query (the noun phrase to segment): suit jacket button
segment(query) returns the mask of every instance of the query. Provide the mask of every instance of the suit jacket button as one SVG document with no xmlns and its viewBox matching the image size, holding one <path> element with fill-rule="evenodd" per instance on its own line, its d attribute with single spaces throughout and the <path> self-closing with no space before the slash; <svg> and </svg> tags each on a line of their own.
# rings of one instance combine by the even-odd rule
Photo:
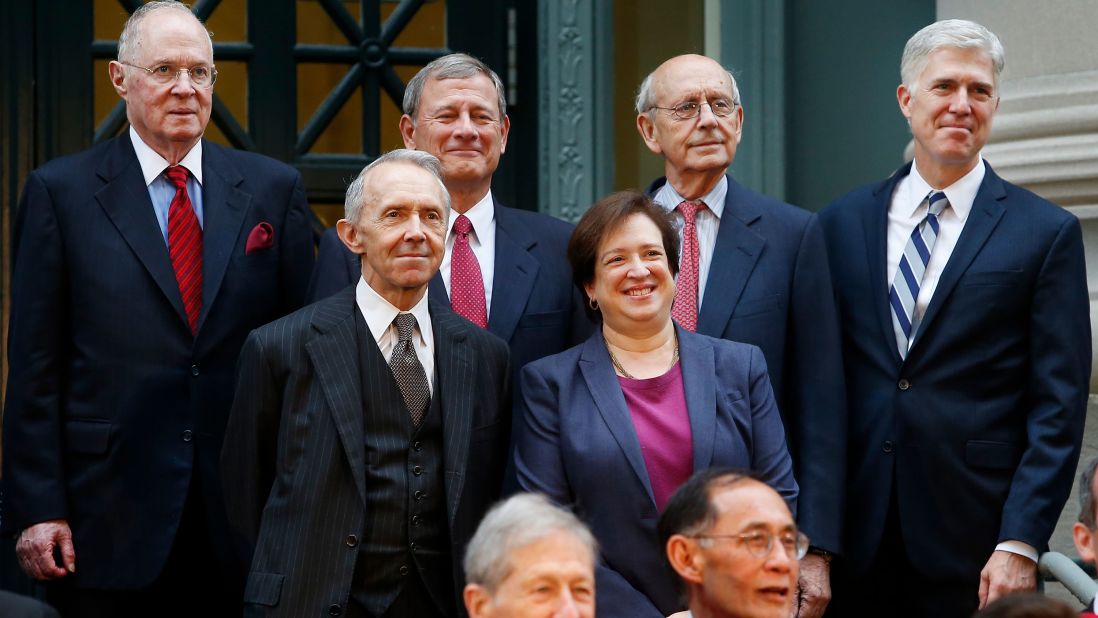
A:
<svg viewBox="0 0 1098 618">
<path fill-rule="evenodd" d="M 422 450 L 422 446 L 420 441 L 417 441 L 413 443 L 412 447 L 414 451 L 418 452 Z"/>
<path fill-rule="evenodd" d="M 197 365 L 192 365 L 190 369 L 192 376 L 198 377 L 200 373 L 199 369 Z"/>
<path fill-rule="evenodd" d="M 420 490 L 418 490 L 414 492 L 414 498 L 416 501 L 420 501 L 424 499 L 426 495 L 425 491 Z"/>
<path fill-rule="evenodd" d="M 898 386 L 899 390 L 904 391 L 908 390 L 911 386 L 911 383 L 905 378 L 899 379 Z"/>
<path fill-rule="evenodd" d="M 334 604 L 329 607 L 328 612 L 330 615 L 335 616 L 341 615 L 343 610 L 339 604 Z"/>
<path fill-rule="evenodd" d="M 409 571 L 410 571 L 408 566 L 404 565 L 399 568 L 399 574 L 403 576 L 408 575 Z"/>
<path fill-rule="evenodd" d="M 412 525 L 416 526 L 419 525 L 420 521 L 420 516 L 416 515 L 412 516 L 411 521 Z"/>
<path fill-rule="evenodd" d="M 193 437 L 192 431 L 188 429 L 182 432 L 182 437 L 183 441 L 188 443 L 192 441 Z"/>
<path fill-rule="evenodd" d="M 424 468 L 422 466 L 416 465 L 418 466 L 414 466 L 412 471 L 415 476 L 419 476 L 420 475 L 424 472 Z"/>
<path fill-rule="evenodd" d="M 346 542 L 346 546 L 353 548 L 357 546 L 358 542 L 357 535 L 352 534 L 347 537 Z"/>
<path fill-rule="evenodd" d="M 883 451 L 886 453 L 893 453 L 894 449 L 893 441 L 887 440 L 883 444 Z"/>
</svg>

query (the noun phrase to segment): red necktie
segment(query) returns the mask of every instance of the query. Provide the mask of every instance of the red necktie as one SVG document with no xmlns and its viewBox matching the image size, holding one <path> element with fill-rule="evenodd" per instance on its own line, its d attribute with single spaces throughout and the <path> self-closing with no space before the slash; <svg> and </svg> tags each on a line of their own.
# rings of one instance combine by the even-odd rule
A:
<svg viewBox="0 0 1098 618">
<path fill-rule="evenodd" d="M 682 232 L 682 250 L 679 273 L 676 280 L 677 288 L 671 312 L 672 318 L 683 328 L 692 332 L 697 330 L 699 270 L 699 248 L 696 224 L 696 213 L 707 206 L 702 201 L 684 201 L 677 206 L 684 218 L 684 224 Z"/>
<path fill-rule="evenodd" d="M 483 279 L 479 263 L 469 243 L 469 234 L 472 230 L 472 224 L 466 216 L 459 215 L 453 225 L 455 239 L 451 257 L 451 279 L 450 294 L 452 307 L 455 312 L 483 328 L 487 329 L 487 316 L 485 294 Z"/>
<path fill-rule="evenodd" d="M 170 257 L 179 287 L 184 307 L 192 334 L 196 333 L 198 320 L 202 307 L 202 231 L 188 194 L 186 184 L 189 173 L 186 167 L 178 166 L 169 166 L 165 172 L 168 179 L 176 188 L 176 193 L 171 202 L 168 217 L 168 245 Z"/>
</svg>

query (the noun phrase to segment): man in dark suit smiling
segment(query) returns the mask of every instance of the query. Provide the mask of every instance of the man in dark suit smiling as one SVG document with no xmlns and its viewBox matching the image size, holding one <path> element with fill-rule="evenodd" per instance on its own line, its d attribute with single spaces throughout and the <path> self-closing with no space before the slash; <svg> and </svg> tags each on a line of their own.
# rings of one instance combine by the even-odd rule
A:
<svg viewBox="0 0 1098 618">
<path fill-rule="evenodd" d="M 130 130 L 87 151 L 49 163 L 29 176 L 16 220 L 10 332 L 10 369 L 4 424 L 3 532 L 18 533 L 17 552 L 25 572 L 38 580 L 51 581 L 50 598 L 66 616 L 124 616 L 156 613 L 161 606 L 198 615 L 210 606 L 239 607 L 243 572 L 233 563 L 217 466 L 240 348 L 248 331 L 301 306 L 313 256 L 304 195 L 297 171 L 265 157 L 226 149 L 201 139 L 210 116 L 216 72 L 210 36 L 186 6 L 177 2 L 151 2 L 138 9 L 126 24 L 109 74 L 115 89 L 125 101 Z"/>
</svg>

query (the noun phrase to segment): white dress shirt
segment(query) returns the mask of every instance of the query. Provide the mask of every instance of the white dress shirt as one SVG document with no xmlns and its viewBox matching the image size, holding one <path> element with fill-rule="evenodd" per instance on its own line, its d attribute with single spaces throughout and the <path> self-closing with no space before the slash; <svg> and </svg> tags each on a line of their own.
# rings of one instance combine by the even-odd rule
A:
<svg viewBox="0 0 1098 618">
<path fill-rule="evenodd" d="M 176 193 L 176 187 L 162 174 L 170 163 L 141 140 L 135 129 L 131 125 L 129 133 L 165 243 L 167 244 L 168 233 L 167 229 L 170 204 Z M 204 228 L 204 216 L 202 188 L 202 143 L 200 139 L 179 163 L 191 173 L 187 183 L 187 191 L 198 220 L 200 228 Z"/>
<path fill-rule="evenodd" d="M 428 309 L 428 295 L 425 290 L 422 299 L 407 312 L 401 311 L 382 297 L 360 276 L 356 289 L 356 302 L 379 349 L 387 363 L 390 359 L 395 345 L 399 339 L 398 330 L 393 322 L 399 313 L 411 313 L 417 320 L 415 332 L 418 336 L 413 335 L 413 346 L 417 356 L 424 369 L 430 390 L 433 394 L 434 376 L 434 344 L 431 318 Z"/>
<path fill-rule="evenodd" d="M 941 189 L 946 195 L 950 205 L 939 215 L 939 232 L 916 299 L 915 315 L 922 317 L 932 298 L 944 269 L 948 262 L 962 232 L 981 184 L 986 173 L 986 165 L 982 160 L 970 172 L 948 187 Z M 896 184 L 888 214 L 887 261 L 887 285 L 891 286 L 902 255 L 913 229 L 926 216 L 927 206 L 922 202 L 933 189 L 919 173 L 914 161 L 910 173 Z M 1024 556 L 1037 563 L 1038 554 L 1035 548 L 1021 541 L 1006 540 L 996 546 L 996 550 L 1006 551 Z"/>
<path fill-rule="evenodd" d="M 483 280 L 486 306 L 486 318 L 490 316 L 494 273 L 495 240 L 496 234 L 494 214 L 494 203 L 490 189 L 486 195 L 464 214 L 470 221 L 472 228 L 469 238 L 470 247 L 479 264 Z M 451 209 L 448 223 L 445 254 L 440 267 L 441 274 L 448 296 L 451 292 L 451 260 L 455 239 L 453 228 L 454 222 L 461 213 Z"/>
<path fill-rule="evenodd" d="M 708 277 L 708 272 L 713 259 L 713 255 L 728 188 L 728 178 L 724 174 L 712 190 L 700 198 L 706 205 L 706 209 L 699 211 L 695 219 L 699 249 L 698 280 L 698 309 L 700 313 Z M 682 232 L 684 221 L 682 213 L 677 210 L 677 205 L 686 200 L 667 182 L 658 190 L 653 199 L 658 204 L 672 213 L 677 224 L 680 237 L 680 270 L 681 268 Z"/>
</svg>

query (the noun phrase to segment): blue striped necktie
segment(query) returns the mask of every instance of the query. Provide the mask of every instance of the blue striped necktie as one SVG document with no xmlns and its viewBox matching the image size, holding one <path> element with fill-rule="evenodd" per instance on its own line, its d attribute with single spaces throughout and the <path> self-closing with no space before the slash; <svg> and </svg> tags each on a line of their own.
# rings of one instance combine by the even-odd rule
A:
<svg viewBox="0 0 1098 618">
<path fill-rule="evenodd" d="M 902 255 L 889 294 L 895 336 L 901 358 L 906 358 L 910 343 L 915 333 L 922 315 L 915 315 L 915 306 L 923 277 L 939 232 L 939 224 L 938 217 L 949 204 L 945 194 L 939 191 L 932 191 L 923 201 L 928 204 L 927 215 L 913 230 Z"/>
</svg>

